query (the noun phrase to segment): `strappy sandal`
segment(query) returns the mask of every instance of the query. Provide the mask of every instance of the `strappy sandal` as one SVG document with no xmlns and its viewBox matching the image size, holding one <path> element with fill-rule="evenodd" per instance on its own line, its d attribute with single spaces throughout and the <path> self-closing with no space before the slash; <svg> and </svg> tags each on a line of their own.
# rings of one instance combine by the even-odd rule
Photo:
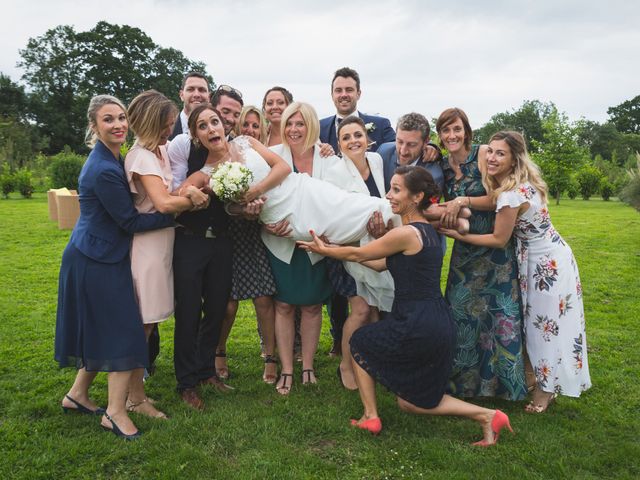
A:
<svg viewBox="0 0 640 480">
<path fill-rule="evenodd" d="M 274 356 L 270 355 L 266 355 L 264 361 L 265 366 L 265 370 L 262 377 L 264 382 L 268 384 L 272 385 L 276 383 L 277 378 L 276 374 L 267 374 L 266 372 L 266 368 L 268 364 L 277 364 L 277 360 L 272 357 Z"/>
<path fill-rule="evenodd" d="M 227 365 L 226 364 L 226 351 L 215 352 L 215 357 L 218 358 L 225 358 L 225 366 L 219 368 L 215 367 L 217 377 L 222 380 L 228 380 L 230 377 L 230 373 Z"/>
<path fill-rule="evenodd" d="M 168 416 L 164 413 L 156 409 L 152 406 L 152 408 L 156 410 L 157 414 L 150 414 L 144 411 L 144 409 L 138 408 L 146 404 L 153 405 L 146 396 L 142 401 L 134 403 L 127 399 L 126 404 L 126 410 L 129 412 L 141 414 L 153 418 L 164 419 L 168 419 Z"/>
<path fill-rule="evenodd" d="M 530 413 L 540 414 L 545 412 L 555 401 L 557 397 L 557 393 L 552 393 L 548 399 L 546 405 L 541 404 L 539 403 L 535 403 L 532 399 L 525 407 L 525 412 Z"/>
<path fill-rule="evenodd" d="M 289 394 L 290 392 L 293 380 L 293 374 L 281 373 L 280 378 L 284 379 L 281 386 L 276 386 L 276 391 L 281 395 L 285 396 Z M 287 382 L 287 378 L 291 378 L 291 382 Z"/>
<path fill-rule="evenodd" d="M 314 369 L 304 369 L 302 372 L 302 384 L 305 385 L 313 384 L 317 384 L 317 380 L 315 380 L 315 374 Z M 312 381 L 312 376 L 311 378 L 312 373 L 314 376 L 314 380 L 316 381 Z"/>
</svg>

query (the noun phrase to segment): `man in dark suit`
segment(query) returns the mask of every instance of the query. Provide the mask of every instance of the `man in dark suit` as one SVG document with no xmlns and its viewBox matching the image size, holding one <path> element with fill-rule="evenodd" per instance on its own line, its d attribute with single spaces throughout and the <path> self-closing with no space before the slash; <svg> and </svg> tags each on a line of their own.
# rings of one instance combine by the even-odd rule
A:
<svg viewBox="0 0 640 480">
<path fill-rule="evenodd" d="M 183 108 L 175 123 L 173 131 L 169 138 L 171 140 L 179 134 L 188 132 L 188 118 L 191 112 L 196 106 L 209 101 L 210 90 L 208 80 L 204 74 L 196 72 L 189 72 L 183 79 L 182 85 L 179 94 L 180 98 L 183 102 Z"/>
<path fill-rule="evenodd" d="M 377 152 L 382 156 L 383 161 L 385 190 L 388 191 L 390 187 L 390 180 L 398 166 L 411 165 L 421 166 L 430 172 L 441 191 L 444 186 L 444 178 L 442 169 L 439 162 L 431 162 L 440 152 L 434 144 L 429 143 L 430 126 L 427 119 L 419 113 L 409 113 L 402 116 L 398 121 L 395 141 L 386 143 L 380 146 Z M 424 151 L 428 148 L 434 150 L 430 151 L 427 159 Z"/>
<path fill-rule="evenodd" d="M 427 118 L 418 113 L 408 113 L 399 118 L 396 128 L 396 137 L 395 142 L 389 142 L 381 145 L 377 152 L 383 158 L 383 166 L 385 191 L 389 191 L 391 179 L 399 166 L 412 165 L 425 168 L 432 176 L 442 193 L 444 186 L 444 175 L 440 163 L 433 160 L 440 155 L 440 151 L 435 144 L 429 143 L 430 127 Z M 379 215 L 374 215 L 370 221 L 369 230 L 373 236 L 378 237 L 382 235 L 386 229 Z M 442 249 L 446 249 L 445 237 L 441 235 Z"/>
<path fill-rule="evenodd" d="M 331 93 L 337 114 L 320 120 L 320 142 L 332 144 L 334 151 L 338 152 L 337 127 L 342 119 L 352 115 L 360 117 L 367 127 L 368 135 L 372 143 L 368 149 L 375 152 L 382 143 L 395 141 L 395 134 L 389 120 L 383 117 L 367 115 L 357 110 L 357 103 L 361 96 L 360 83 L 360 77 L 356 71 L 347 67 L 343 67 L 335 72 L 331 86 Z"/>
<path fill-rule="evenodd" d="M 331 91 L 332 99 L 336 108 L 336 115 L 320 119 L 320 141 L 331 145 L 336 153 L 338 152 L 337 129 L 341 120 L 351 115 L 360 117 L 365 123 L 370 141 L 369 151 L 376 151 L 380 145 L 386 142 L 394 142 L 395 134 L 389 120 L 383 117 L 367 115 L 357 110 L 357 103 L 361 95 L 359 74 L 351 68 L 344 67 L 337 70 L 334 74 L 331 85 Z M 329 355 L 341 354 L 340 348 L 342 333 L 342 329 L 348 315 L 348 302 L 346 297 L 334 294 L 331 299 L 330 307 L 331 331 L 333 338 L 333 346 Z"/>
</svg>

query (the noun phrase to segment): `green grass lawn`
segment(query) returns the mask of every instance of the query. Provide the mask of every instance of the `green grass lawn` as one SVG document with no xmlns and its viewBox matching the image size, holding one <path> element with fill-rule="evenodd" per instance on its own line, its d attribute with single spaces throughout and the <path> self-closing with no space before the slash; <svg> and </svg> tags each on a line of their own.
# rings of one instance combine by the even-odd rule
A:
<svg viewBox="0 0 640 480">
<path fill-rule="evenodd" d="M 69 234 L 48 220 L 45 194 L 37 194 L 29 201 L 16 196 L 0 201 L 0 478 L 170 478 L 265 479 L 534 478 L 640 478 L 640 287 L 640 214 L 620 202 L 565 200 L 550 209 L 555 226 L 573 248 L 580 268 L 586 310 L 590 368 L 594 387 L 579 399 L 560 398 L 546 415 L 534 416 L 523 413 L 524 402 L 480 400 L 481 405 L 500 408 L 510 415 L 516 436 L 504 433 L 497 447 L 482 449 L 469 445 L 481 437 L 480 428 L 466 419 L 410 416 L 399 411 L 390 392 L 380 390 L 378 395 L 384 430 L 378 438 L 349 427 L 348 420 L 361 414 L 359 396 L 340 387 L 335 372 L 338 361 L 327 356 L 331 338 L 325 320 L 316 365 L 319 385 L 302 388 L 298 363 L 292 393 L 285 399 L 261 381 L 262 368 L 255 319 L 249 303 L 243 303 L 227 349 L 234 393 L 223 395 L 211 390 L 203 391 L 207 408 L 202 414 L 184 407 L 176 393 L 172 362 L 172 319 L 161 326 L 162 350 L 156 375 L 147 382 L 147 391 L 172 418 L 165 422 L 134 416 L 144 436 L 137 442 L 125 442 L 99 429 L 99 419 L 62 413 L 59 405 L 76 372 L 58 368 L 53 357 L 58 268 Z M 99 404 L 106 405 L 106 375 L 99 375 L 91 392 Z"/>
</svg>

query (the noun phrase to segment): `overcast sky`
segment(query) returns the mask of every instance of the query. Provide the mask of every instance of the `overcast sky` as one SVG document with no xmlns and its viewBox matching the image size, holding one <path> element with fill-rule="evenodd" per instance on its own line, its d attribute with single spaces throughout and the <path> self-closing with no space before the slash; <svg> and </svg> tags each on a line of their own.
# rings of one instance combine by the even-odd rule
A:
<svg viewBox="0 0 640 480">
<path fill-rule="evenodd" d="M 232 84 L 244 93 L 245 103 L 260 104 L 265 90 L 274 85 L 286 86 L 296 99 L 313 104 L 322 118 L 335 112 L 330 96 L 330 79 L 337 68 L 348 65 L 360 72 L 362 94 L 358 110 L 388 117 L 394 122 L 401 114 L 416 110 L 431 119 L 450 106 L 458 106 L 467 112 L 475 129 L 483 125 L 493 114 L 518 108 L 524 100 L 552 101 L 573 120 L 583 117 L 601 122 L 607 119 L 606 109 L 640 94 L 640 8 L 635 0 L 610 0 L 606 2 L 564 0 L 512 1 L 454 1 L 368 0 L 318 1 L 178 0 L 42 1 L 28 0 L 20 2 L 2 2 L 2 25 L 0 29 L 0 71 L 18 81 L 22 73 L 16 66 L 20 49 L 24 48 L 29 38 L 39 36 L 57 25 L 73 25 L 77 31 L 90 30 L 99 20 L 139 27 L 159 45 L 178 49 L 191 59 L 205 62 L 216 83 Z"/>
</svg>

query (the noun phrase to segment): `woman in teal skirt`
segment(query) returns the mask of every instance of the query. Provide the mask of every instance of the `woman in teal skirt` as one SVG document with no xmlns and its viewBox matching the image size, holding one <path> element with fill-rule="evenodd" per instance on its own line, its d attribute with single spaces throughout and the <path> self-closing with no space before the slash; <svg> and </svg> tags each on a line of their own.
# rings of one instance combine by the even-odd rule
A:
<svg viewBox="0 0 640 480">
<path fill-rule="evenodd" d="M 452 308 L 457 328 L 457 338 L 450 389 L 453 394 L 463 397 L 486 396 L 517 400 L 523 399 L 526 394 L 522 334 L 522 313 L 514 248 L 511 242 L 503 249 L 479 247 L 457 241 L 453 245 L 445 296 Z M 441 114 L 435 125 L 441 144 L 449 152 L 442 162 L 445 179 L 445 197 L 448 202 L 443 222 L 446 227 L 456 219 L 460 208 L 468 207 L 474 212 L 470 220 L 470 232 L 480 234 L 493 232 L 495 214 L 493 205 L 482 184 L 482 173 L 486 167 L 486 146 L 471 145 L 472 131 L 466 114 L 461 109 L 449 108 Z"/>
<path fill-rule="evenodd" d="M 281 374 L 276 386 L 278 393 L 285 395 L 289 394 L 293 381 L 293 352 L 295 332 L 295 307 L 299 305 L 301 312 L 301 324 L 300 328 L 302 361 L 302 384 L 317 383 L 313 363 L 319 340 L 322 318 L 322 305 L 332 293 L 324 259 L 314 254 L 309 254 L 296 247 L 294 240 L 285 237 L 268 234 L 262 234 L 263 240 L 266 246 L 276 284 L 277 292 L 275 296 L 275 319 L 276 339 L 281 366 Z M 294 102 L 287 107 L 283 113 L 281 126 L 282 144 L 270 148 L 289 164 L 294 172 L 305 173 L 311 176 L 317 176 L 321 163 L 330 160 L 320 157 L 319 138 L 319 121 L 316 113 L 309 104 Z M 281 228 L 267 227 L 273 233 L 283 233 L 286 229 L 286 225 Z"/>
</svg>

